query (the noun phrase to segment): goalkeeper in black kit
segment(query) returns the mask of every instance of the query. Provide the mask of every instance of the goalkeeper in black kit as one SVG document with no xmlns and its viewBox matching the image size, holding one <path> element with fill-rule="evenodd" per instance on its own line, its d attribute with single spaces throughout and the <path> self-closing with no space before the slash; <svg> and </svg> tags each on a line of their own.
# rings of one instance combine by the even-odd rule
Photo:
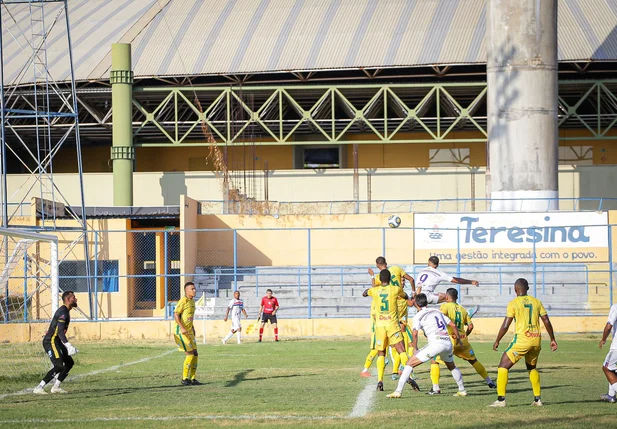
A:
<svg viewBox="0 0 617 429">
<path fill-rule="evenodd" d="M 64 381 L 74 364 L 73 355 L 77 353 L 77 349 L 71 345 L 66 336 L 66 333 L 70 323 L 70 310 L 77 307 L 77 299 L 72 291 L 65 291 L 62 295 L 63 304 L 55 313 L 52 319 L 48 330 L 43 339 L 43 346 L 52 363 L 53 367 L 33 391 L 34 394 L 47 394 L 43 388 L 56 376 L 56 380 L 51 389 L 51 393 L 68 393 L 59 386 Z"/>
</svg>

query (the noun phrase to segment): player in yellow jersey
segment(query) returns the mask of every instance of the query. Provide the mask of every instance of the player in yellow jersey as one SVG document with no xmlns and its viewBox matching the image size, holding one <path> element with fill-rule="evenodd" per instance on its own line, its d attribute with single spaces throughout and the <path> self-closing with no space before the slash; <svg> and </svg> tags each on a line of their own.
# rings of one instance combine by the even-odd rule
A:
<svg viewBox="0 0 617 429">
<path fill-rule="evenodd" d="M 492 348 L 497 351 L 500 341 L 507 332 L 514 318 L 515 321 L 515 334 L 513 340 L 503 354 L 498 370 L 497 387 L 498 399 L 489 407 L 506 407 L 505 398 L 509 369 L 524 356 L 535 398 L 531 406 L 542 406 L 541 395 L 540 377 L 536 367 L 541 347 L 541 333 L 539 323 L 541 319 L 550 338 L 550 346 L 552 351 L 556 351 L 558 346 L 554 336 L 553 328 L 543 304 L 537 299 L 527 295 L 529 287 L 527 280 L 520 278 L 515 281 L 515 290 L 517 297 L 508 304 L 506 316 Z"/>
<path fill-rule="evenodd" d="M 179 347 L 179 351 L 185 352 L 186 355 L 183 367 L 182 385 L 199 385 L 203 384 L 196 380 L 195 376 L 198 363 L 198 354 L 193 323 L 195 311 L 195 303 L 194 298 L 196 294 L 195 286 L 193 282 L 187 282 L 184 287 L 185 296 L 179 300 L 174 311 L 174 318 L 175 322 L 174 337 L 176 343 Z"/>
<path fill-rule="evenodd" d="M 446 292 L 446 302 L 440 306 L 440 311 L 455 323 L 460 336 L 461 344 L 457 346 L 456 337 L 452 328 L 448 326 L 448 332 L 453 343 L 453 354 L 458 357 L 470 363 L 476 371 L 485 381 L 490 389 L 497 387 L 488 374 L 484 366 L 478 361 L 474 351 L 469 342 L 468 337 L 472 332 L 474 327 L 468 312 L 464 307 L 457 303 L 458 295 L 457 289 L 453 288 L 449 288 Z M 439 385 L 440 370 L 439 363 L 443 363 L 442 359 L 432 360 L 430 375 L 434 387 L 427 393 L 433 395 L 441 393 Z"/>
<path fill-rule="evenodd" d="M 378 353 L 376 347 L 375 328 L 376 308 L 375 301 L 371 301 L 371 310 L 370 314 L 371 320 L 371 326 L 370 349 L 369 353 L 367 356 L 364 367 L 360 374 L 361 377 L 370 377 L 369 369 Z M 373 286 L 374 288 L 374 281 Z"/>
<path fill-rule="evenodd" d="M 403 341 L 403 336 L 400 330 L 397 303 L 398 298 L 408 299 L 407 295 L 400 286 L 395 286 L 390 283 L 391 277 L 390 271 L 383 269 L 379 275 L 380 285 L 369 288 L 362 293 L 364 297 L 371 296 L 376 306 L 375 331 L 375 347 L 378 351 L 377 365 L 378 375 L 377 391 L 383 391 L 383 378 L 385 367 L 385 351 L 388 345 L 393 346 L 405 361 L 409 358 L 405 352 Z M 413 385 L 416 383 L 409 381 Z"/>
<path fill-rule="evenodd" d="M 391 284 L 395 286 L 399 286 L 404 289 L 405 280 L 409 280 L 412 291 L 412 295 L 415 291 L 415 283 L 414 278 L 407 274 L 401 267 L 394 265 L 389 267 L 385 258 L 381 256 L 376 259 L 376 267 L 380 270 L 388 269 L 391 274 Z M 413 350 L 409 351 L 409 346 L 412 342 L 411 333 L 407 327 L 408 309 L 408 305 L 407 300 L 399 299 L 397 305 L 399 312 L 399 320 L 401 324 L 401 330 L 404 340 L 405 350 L 408 355 L 413 354 Z M 392 379 L 397 381 L 401 362 L 401 358 L 395 348 L 390 347 L 393 362 L 392 371 Z M 369 268 L 369 273 L 373 278 L 373 285 L 380 285 L 379 277 L 375 275 L 373 270 Z"/>
</svg>

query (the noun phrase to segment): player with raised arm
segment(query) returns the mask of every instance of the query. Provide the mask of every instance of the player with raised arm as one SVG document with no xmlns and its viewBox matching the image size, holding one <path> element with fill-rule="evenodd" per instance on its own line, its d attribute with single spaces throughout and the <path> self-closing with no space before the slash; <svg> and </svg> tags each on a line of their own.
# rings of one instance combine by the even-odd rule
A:
<svg viewBox="0 0 617 429">
<path fill-rule="evenodd" d="M 391 276 L 391 284 L 394 286 L 400 286 L 404 291 L 405 280 L 409 280 L 412 291 L 412 297 L 415 292 L 415 282 L 413 277 L 408 274 L 400 267 L 395 265 L 388 267 L 387 260 L 382 256 L 376 257 L 376 267 L 380 270 L 389 269 Z M 411 342 L 411 338 L 407 332 L 408 304 L 406 299 L 398 298 L 397 304 L 399 320 L 404 341 L 405 351 L 407 355 L 411 355 L 413 351 L 409 351 L 408 347 Z M 398 371 L 401 363 L 401 359 L 397 351 L 394 347 L 390 346 L 390 350 L 393 362 L 392 371 L 392 380 L 398 379 Z M 377 286 L 381 284 L 378 277 L 370 267 L 368 271 L 372 278 L 372 284 Z M 367 362 L 373 351 L 372 349 L 367 358 Z"/>
<path fill-rule="evenodd" d="M 374 300 L 372 300 L 371 303 L 370 318 L 371 316 L 371 329 L 370 346 L 370 350 L 365 360 L 365 364 L 363 369 L 360 374 L 361 377 L 370 377 L 369 369 L 378 353 L 376 346 L 375 325 L 377 315 L 376 304 Z M 375 283 L 373 280 L 373 287 L 375 287 Z"/>
<path fill-rule="evenodd" d="M 437 286 L 442 282 L 448 282 L 458 284 L 470 284 L 475 286 L 479 286 L 479 282 L 475 280 L 468 280 L 463 278 L 453 277 L 446 273 L 438 269 L 439 263 L 439 258 L 436 256 L 431 256 L 428 261 L 428 267 L 421 270 L 417 275 L 418 281 L 416 285 L 416 290 L 418 294 L 423 293 L 427 296 L 428 304 L 438 304 L 446 301 L 446 295 L 443 293 L 436 293 L 434 292 Z"/>
<path fill-rule="evenodd" d="M 53 366 L 38 385 L 33 390 L 33 394 L 47 394 L 43 388 L 55 377 L 57 379 L 51 389 L 51 393 L 59 393 L 63 394 L 68 393 L 59 386 L 66 378 L 74 365 L 73 355 L 77 354 L 77 350 L 68 340 L 66 335 L 70 322 L 70 310 L 77 307 L 77 299 L 72 291 L 65 291 L 62 295 L 63 305 L 60 306 L 52 318 L 51 322 L 42 342 L 44 350 L 49 357 Z"/>
<path fill-rule="evenodd" d="M 196 380 L 195 376 L 198 363 L 198 354 L 195 336 L 194 322 L 195 306 L 194 298 L 196 294 L 196 289 L 193 282 L 187 282 L 184 286 L 185 296 L 179 300 L 174 311 L 175 330 L 174 337 L 176 343 L 179 347 L 179 351 L 185 352 L 186 357 L 183 366 L 183 371 L 181 384 L 186 386 L 191 385 L 199 385 L 203 384 Z"/>
<path fill-rule="evenodd" d="M 271 289 L 267 289 L 266 294 L 262 299 L 259 314 L 260 319 L 261 317 L 261 323 L 259 333 L 259 338 L 258 342 L 262 342 L 263 333 L 266 322 L 270 321 L 274 329 L 275 341 L 279 342 L 278 334 L 277 319 L 276 314 L 279 308 L 279 304 L 277 298 L 273 296 L 273 293 Z"/>
<path fill-rule="evenodd" d="M 230 302 L 226 310 L 224 321 L 227 322 L 230 311 L 231 311 L 232 326 L 230 331 L 222 340 L 223 345 L 237 332 L 237 343 L 241 345 L 241 335 L 242 329 L 240 317 L 242 313 L 247 319 L 248 316 L 244 306 L 243 302 L 240 298 L 240 292 L 235 290 L 234 294 L 234 298 Z"/>
<path fill-rule="evenodd" d="M 542 406 L 541 396 L 540 375 L 536 368 L 537 362 L 541 349 L 541 332 L 539 323 L 541 319 L 550 338 L 550 346 L 552 351 L 556 351 L 558 346 L 554 336 L 553 328 L 543 304 L 537 299 L 527 295 L 529 287 L 526 279 L 520 278 L 515 281 L 515 290 L 517 297 L 508 304 L 505 318 L 493 346 L 493 350 L 497 351 L 499 343 L 508 330 L 513 320 L 515 320 L 515 334 L 513 340 L 503 354 L 498 368 L 497 385 L 498 399 L 489 407 L 506 407 L 505 399 L 508 380 L 509 369 L 524 356 L 532 387 L 534 396 L 533 406 Z"/>
<path fill-rule="evenodd" d="M 395 286 L 390 283 L 391 275 L 389 270 L 383 269 L 379 275 L 380 285 L 371 287 L 363 292 L 364 297 L 371 296 L 376 307 L 375 336 L 375 347 L 378 351 L 377 365 L 378 375 L 377 391 L 383 391 L 383 377 L 385 369 L 385 351 L 388 345 L 393 346 L 403 359 L 407 360 L 403 340 L 403 336 L 401 332 L 398 317 L 397 300 L 399 297 L 407 300 L 408 296 L 400 286 Z M 411 371 L 403 381 L 403 385 L 408 379 L 415 389 L 419 390 L 416 383 L 409 378 Z"/>
<path fill-rule="evenodd" d="M 442 359 L 445 364 L 450 371 L 458 386 L 458 392 L 453 396 L 467 396 L 461 372 L 454 363 L 452 353 L 453 347 L 447 327 L 450 327 L 455 336 L 457 346 L 461 345 L 460 335 L 456 326 L 449 318 L 436 309 L 431 309 L 427 308 L 428 300 L 425 294 L 421 293 L 416 296 L 415 301 L 415 306 L 419 310 L 412 320 L 413 347 L 418 351 L 411 358 L 407 360 L 402 376 L 395 391 L 387 396 L 389 398 L 400 398 L 405 384 L 405 380 L 409 377 L 413 370 L 413 368 L 438 356 Z M 418 333 L 421 329 L 429 342 L 423 347 L 417 350 Z"/>
<path fill-rule="evenodd" d="M 603 363 L 603 371 L 609 383 L 609 387 L 608 394 L 602 395 L 601 398 L 603 401 L 613 403 L 617 402 L 617 341 L 616 337 L 617 329 L 617 304 L 613 304 L 610 309 L 608 320 L 605 326 L 602 337 L 599 343 L 599 347 L 602 348 L 612 331 L 612 340 L 610 349 Z"/>
<path fill-rule="evenodd" d="M 456 338 L 452 328 L 448 326 L 448 331 L 453 344 L 453 355 L 470 363 L 476 371 L 485 381 L 490 389 L 497 387 L 488 374 L 484 366 L 478 361 L 474 351 L 469 342 L 468 337 L 475 328 L 466 309 L 461 305 L 457 303 L 458 295 L 457 289 L 453 288 L 448 288 L 446 292 L 446 303 L 442 304 L 440 310 L 443 314 L 453 321 L 457 328 L 461 341 L 461 346 L 457 345 Z M 440 372 L 439 362 L 434 360 L 431 365 L 430 375 L 434 387 L 427 393 L 431 395 L 440 394 L 439 382 Z"/>
</svg>

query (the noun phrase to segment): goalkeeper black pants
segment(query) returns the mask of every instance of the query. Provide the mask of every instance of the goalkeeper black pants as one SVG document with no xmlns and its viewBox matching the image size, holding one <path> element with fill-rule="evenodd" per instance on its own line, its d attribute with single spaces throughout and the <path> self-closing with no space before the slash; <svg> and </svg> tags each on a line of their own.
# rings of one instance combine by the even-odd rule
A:
<svg viewBox="0 0 617 429">
<path fill-rule="evenodd" d="M 61 383 L 67 377 L 69 372 L 74 365 L 74 361 L 71 356 L 69 356 L 66 347 L 58 340 L 52 342 L 44 341 L 43 346 L 53 366 L 43 379 L 48 384 L 56 375 Z"/>
</svg>

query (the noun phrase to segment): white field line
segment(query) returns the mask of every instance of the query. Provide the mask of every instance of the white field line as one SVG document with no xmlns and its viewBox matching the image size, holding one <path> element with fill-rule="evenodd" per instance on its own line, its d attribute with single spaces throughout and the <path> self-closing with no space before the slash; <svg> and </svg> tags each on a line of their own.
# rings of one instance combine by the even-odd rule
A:
<svg viewBox="0 0 617 429">
<path fill-rule="evenodd" d="M 351 418 L 357 418 L 364 417 L 368 413 L 373 402 L 376 393 L 376 389 L 375 385 L 369 382 L 365 387 L 360 393 L 357 398 L 354 406 L 348 417 Z"/>
<path fill-rule="evenodd" d="M 119 417 L 103 417 L 87 419 L 34 419 L 12 420 L 0 420 L 0 424 L 30 423 L 31 424 L 56 423 L 73 423 L 115 422 L 130 421 L 158 421 L 203 420 L 243 420 L 248 421 L 271 420 L 313 421 L 340 420 L 348 419 L 343 416 L 313 416 L 291 415 L 273 415 L 205 415 L 183 416 L 147 416 L 139 417 L 135 416 Z"/>
<path fill-rule="evenodd" d="M 172 353 L 178 349 L 174 349 L 170 350 L 159 355 L 154 356 L 145 358 L 135 361 L 123 364 L 113 366 L 108 368 L 92 371 L 88 373 L 75 375 L 75 376 L 68 377 L 66 381 L 70 381 L 77 380 L 82 378 L 118 370 L 119 369 L 125 367 L 142 363 L 168 355 Z M 28 388 L 17 392 L 5 394 L 0 394 L 0 400 L 1 400 L 7 397 L 18 396 L 24 395 L 32 393 L 33 388 Z"/>
</svg>

